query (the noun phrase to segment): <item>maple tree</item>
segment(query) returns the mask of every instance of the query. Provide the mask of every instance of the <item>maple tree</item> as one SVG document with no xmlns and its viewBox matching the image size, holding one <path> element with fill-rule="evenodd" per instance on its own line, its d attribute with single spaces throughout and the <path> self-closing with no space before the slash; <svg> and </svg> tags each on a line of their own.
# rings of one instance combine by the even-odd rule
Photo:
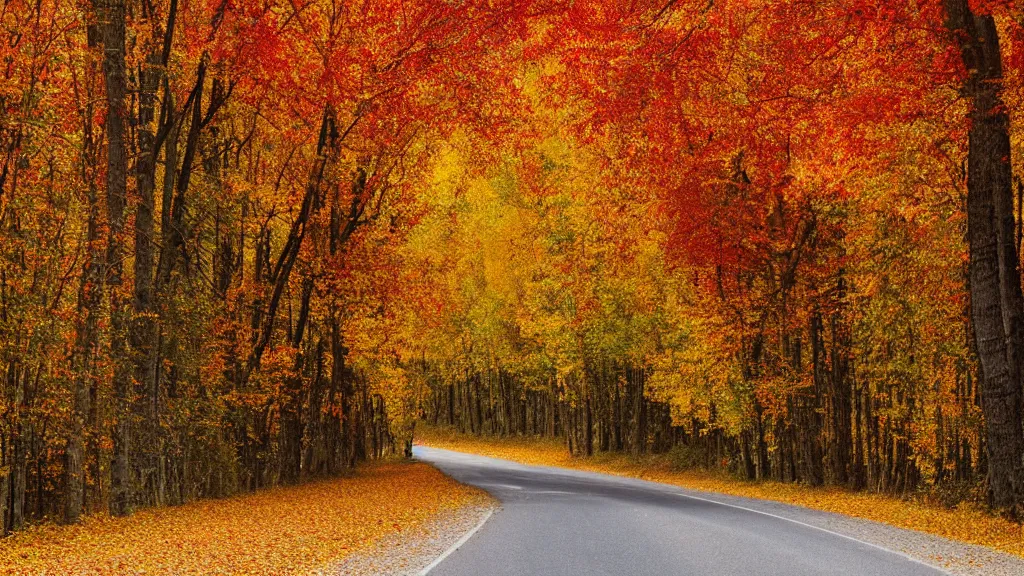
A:
<svg viewBox="0 0 1024 576">
<path fill-rule="evenodd" d="M 7 0 L 0 13 L 0 374 L 0 525 L 5 533 L 47 516 L 74 522 L 104 508 L 115 514 L 332 475 L 389 452 L 409 449 L 418 417 L 481 434 L 563 437 L 569 451 L 671 452 L 689 464 L 728 469 L 744 477 L 905 493 L 929 487 L 955 501 L 983 491 L 994 509 L 1019 513 L 1024 497 L 1024 386 L 1021 373 L 1021 183 L 1017 173 L 1023 13 L 1011 2 L 720 1 L 662 0 L 562 2 L 537 0 L 232 2 Z"/>
</svg>

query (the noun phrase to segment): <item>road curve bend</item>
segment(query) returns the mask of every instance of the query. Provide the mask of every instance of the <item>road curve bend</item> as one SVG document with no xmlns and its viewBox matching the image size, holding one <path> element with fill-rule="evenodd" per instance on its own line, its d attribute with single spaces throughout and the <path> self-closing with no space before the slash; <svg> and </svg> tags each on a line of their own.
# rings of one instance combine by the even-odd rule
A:
<svg viewBox="0 0 1024 576">
<path fill-rule="evenodd" d="M 516 464 L 512 462 L 427 447 L 415 446 L 414 457 L 432 464 L 459 481 L 482 488 L 500 500 L 503 506 L 475 534 L 428 572 L 432 576 L 920 576 L 939 576 L 947 573 L 881 547 L 783 517 L 732 504 L 716 502 L 713 495 L 705 497 L 673 486 L 588 472 Z"/>
</svg>

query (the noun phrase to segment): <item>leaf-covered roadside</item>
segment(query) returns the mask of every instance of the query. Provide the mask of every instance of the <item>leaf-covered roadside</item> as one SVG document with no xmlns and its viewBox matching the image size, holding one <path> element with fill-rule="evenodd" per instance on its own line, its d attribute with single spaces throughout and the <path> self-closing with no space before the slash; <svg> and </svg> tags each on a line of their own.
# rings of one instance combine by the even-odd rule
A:
<svg viewBox="0 0 1024 576">
<path fill-rule="evenodd" d="M 953 510 L 917 501 L 890 497 L 875 493 L 855 492 L 836 487 L 811 487 L 799 484 L 769 481 L 757 482 L 740 480 L 723 474 L 675 468 L 670 457 L 664 454 L 632 457 L 619 453 L 603 453 L 589 458 L 571 455 L 561 442 L 544 439 L 477 437 L 442 429 L 425 427 L 417 430 L 417 442 L 425 445 L 510 460 L 524 464 L 563 467 L 632 477 L 674 485 L 695 490 L 782 502 L 879 522 L 902 528 L 924 532 L 966 543 L 984 546 L 1006 553 L 1024 557 L 1024 526 L 990 514 L 974 505 L 964 504 Z"/>
<path fill-rule="evenodd" d="M 144 510 L 126 519 L 94 515 L 78 526 L 39 525 L 0 541 L 0 573 L 7 575 L 205 574 L 268 575 L 307 574 L 329 565 L 393 532 L 409 530 L 443 511 L 487 499 L 481 491 L 459 484 L 426 464 L 388 463 L 363 467 L 355 476 L 277 489 L 221 500 L 204 500 L 177 507 Z"/>
</svg>

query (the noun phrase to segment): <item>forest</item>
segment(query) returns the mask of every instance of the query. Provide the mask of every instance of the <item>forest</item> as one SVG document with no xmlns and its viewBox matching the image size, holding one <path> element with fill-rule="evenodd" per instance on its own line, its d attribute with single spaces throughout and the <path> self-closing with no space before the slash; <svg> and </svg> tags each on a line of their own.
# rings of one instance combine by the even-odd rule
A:
<svg viewBox="0 0 1024 576">
<path fill-rule="evenodd" d="M 71 523 L 100 510 L 120 517 L 138 510 L 345 474 L 366 460 L 410 452 L 418 423 L 480 435 L 557 437 L 574 455 L 669 453 L 683 463 L 739 476 L 900 495 L 933 491 L 951 505 L 974 499 L 1009 517 L 1024 518 L 1024 296 L 1021 289 L 1024 8 L 1008 0 L 0 0 L 0 534 L 48 519 Z"/>
</svg>

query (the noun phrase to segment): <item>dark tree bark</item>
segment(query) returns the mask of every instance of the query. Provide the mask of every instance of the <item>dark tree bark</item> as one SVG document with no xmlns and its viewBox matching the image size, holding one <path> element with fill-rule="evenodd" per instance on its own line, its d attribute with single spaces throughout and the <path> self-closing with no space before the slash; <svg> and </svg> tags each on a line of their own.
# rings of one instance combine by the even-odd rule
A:
<svg viewBox="0 0 1024 576">
<path fill-rule="evenodd" d="M 760 402 L 755 398 L 754 402 L 755 414 L 756 458 L 756 479 L 763 479 L 769 478 L 771 474 L 771 470 L 768 447 L 765 435 L 764 409 Z"/>
<path fill-rule="evenodd" d="M 586 382 L 584 385 L 586 389 L 584 403 L 583 433 L 584 455 L 590 457 L 593 453 L 593 419 L 591 403 L 590 384 Z"/>
<path fill-rule="evenodd" d="M 1024 495 L 1024 429 L 1021 416 L 1024 410 L 1020 358 L 1024 344 L 1024 297 L 1021 292 L 1019 264 L 1015 241 L 1009 116 L 1001 95 L 1003 77 L 999 38 L 995 21 L 991 16 L 973 14 L 966 0 L 943 0 L 947 13 L 947 25 L 958 43 L 968 76 L 962 88 L 971 104 L 968 158 L 967 195 L 971 312 L 980 367 L 982 405 L 986 424 L 989 496 L 992 507 L 1018 512 Z"/>
<path fill-rule="evenodd" d="M 81 279 L 78 300 L 78 321 L 76 327 L 76 337 L 72 360 L 72 411 L 70 421 L 70 431 L 65 451 L 65 473 L 66 489 L 64 507 L 64 521 L 71 523 L 77 522 L 80 518 L 84 501 L 85 431 L 90 411 L 90 384 L 95 375 L 93 367 L 98 344 L 98 316 L 101 297 L 103 255 L 100 249 L 98 225 L 99 207 L 96 190 L 94 185 L 88 192 L 88 209 L 87 242 L 90 247 Z"/>
<path fill-rule="evenodd" d="M 298 482 L 301 476 L 302 438 L 303 431 L 302 420 L 302 375 L 305 359 L 302 349 L 303 338 L 307 330 L 310 305 L 314 284 L 313 278 L 307 276 L 303 280 L 298 321 L 290 345 L 296 349 L 293 371 L 294 376 L 288 379 L 281 409 L 281 449 L 280 476 L 282 481 L 290 484 Z"/>
<path fill-rule="evenodd" d="M 87 194 L 86 260 L 83 266 L 79 287 L 75 340 L 71 361 L 72 375 L 72 401 L 69 433 L 65 450 L 64 522 L 73 523 L 79 521 L 85 502 L 85 468 L 86 464 L 85 431 L 90 423 L 91 405 L 91 390 L 96 375 L 94 365 L 99 339 L 98 318 L 102 296 L 104 255 L 100 238 L 100 204 L 96 170 L 99 162 L 99 141 L 93 130 L 93 82 L 86 83 L 89 101 L 84 107 L 82 115 L 83 137 L 81 175 Z M 98 30 L 90 26 L 88 35 L 90 46 L 95 49 L 98 42 Z M 90 67 L 95 72 L 96 60 L 91 58 Z"/>
<path fill-rule="evenodd" d="M 10 419 L 12 429 L 9 480 L 8 528 L 15 531 L 23 529 L 25 520 L 25 506 L 27 451 L 26 447 L 28 432 L 26 423 L 27 417 L 26 413 L 27 409 L 26 394 L 24 387 L 24 379 L 20 377 L 18 362 L 12 360 L 8 364 L 5 376 L 6 388 L 13 391 L 12 403 L 13 409 Z"/>
<path fill-rule="evenodd" d="M 9 439 L 6 434 L 0 434 L 0 467 L 5 471 L 0 474 L 0 538 L 8 533 L 8 508 L 10 492 L 10 473 L 7 471 L 10 464 L 9 449 Z"/>
<path fill-rule="evenodd" d="M 185 248 L 185 218 L 187 195 L 193 169 L 193 165 L 199 142 L 199 138 L 204 122 L 202 107 L 207 66 L 205 59 L 198 65 L 196 82 L 185 106 L 185 111 L 191 111 L 191 118 L 186 138 L 180 169 L 176 169 L 177 159 L 177 142 L 168 140 L 168 146 L 175 149 L 168 148 L 165 160 L 167 171 L 172 173 L 170 179 L 165 175 L 161 224 L 162 230 L 162 244 L 157 265 L 156 282 L 158 289 L 170 284 L 171 275 L 177 266 L 179 259 L 187 263 Z M 169 130 L 173 136 L 177 136 L 177 126 Z M 215 103 L 211 102 L 211 114 Z"/>
<path fill-rule="evenodd" d="M 107 232 L 106 278 L 110 302 L 110 353 L 114 370 L 113 385 L 116 404 L 115 408 L 113 436 L 114 452 L 111 470 L 111 493 L 110 512 L 115 515 L 125 515 L 130 511 L 131 503 L 129 468 L 129 401 L 131 382 L 127 349 L 128 308 L 122 289 L 125 252 L 124 247 L 125 206 L 127 197 L 128 146 L 127 137 L 128 112 L 126 104 L 125 35 L 126 17 L 124 0 L 97 0 L 94 6 L 103 46 L 103 74 L 106 94 L 107 176 Z"/>
<path fill-rule="evenodd" d="M 799 456 L 801 465 L 798 469 L 799 478 L 814 486 L 821 485 L 824 481 L 824 452 L 821 441 L 822 433 L 822 399 L 827 377 L 824 364 L 824 349 L 822 320 L 819 313 L 814 313 L 810 321 L 810 332 L 812 357 L 813 385 L 808 392 L 795 400 L 795 404 L 798 408 L 798 421 L 796 431 L 799 438 Z M 799 360 L 794 360 L 794 365 L 799 367 Z M 793 346 L 799 346 L 798 340 Z"/>
<path fill-rule="evenodd" d="M 849 340 L 848 329 L 842 316 L 843 304 L 846 288 L 842 270 L 840 270 L 837 285 L 837 296 L 840 311 L 833 313 L 830 322 L 831 343 L 830 358 L 831 369 L 830 380 L 830 391 L 832 410 L 830 421 L 832 429 L 830 449 L 830 457 L 832 480 L 836 483 L 845 485 L 849 483 L 853 445 L 851 391 L 849 372 Z"/>
<path fill-rule="evenodd" d="M 261 313 L 255 320 L 255 340 L 244 369 L 240 375 L 239 386 L 244 386 L 252 372 L 259 368 L 263 354 L 271 340 L 281 300 L 289 281 L 300 250 L 308 231 L 310 220 L 320 208 L 322 193 L 321 188 L 332 152 L 340 142 L 340 135 L 337 130 L 333 110 L 327 105 L 323 114 L 317 150 L 317 159 L 311 171 L 301 207 L 291 227 L 283 249 L 269 274 L 270 284 L 270 296 L 265 313 Z"/>
<path fill-rule="evenodd" d="M 133 407 L 133 415 L 140 424 L 132 456 L 133 463 L 138 469 L 137 474 L 143 482 L 145 496 L 150 503 L 163 504 L 162 462 L 157 461 L 164 456 L 155 448 L 161 444 L 158 431 L 157 328 L 154 318 L 155 306 L 154 271 L 155 259 L 154 255 L 156 162 L 159 144 L 154 128 L 157 93 L 170 52 L 176 18 L 177 0 L 171 0 L 165 27 L 155 24 L 150 40 L 150 52 L 138 72 L 139 82 L 137 125 L 137 154 L 135 172 L 138 201 L 135 214 L 133 319 L 130 336 L 132 350 L 136 400 Z M 145 19 L 155 23 L 157 18 L 151 3 L 143 2 L 142 7 Z M 172 101 L 168 99 L 163 102 L 162 116 L 169 115 Z M 173 171 L 176 166 L 170 165 L 167 170 Z"/>
</svg>

